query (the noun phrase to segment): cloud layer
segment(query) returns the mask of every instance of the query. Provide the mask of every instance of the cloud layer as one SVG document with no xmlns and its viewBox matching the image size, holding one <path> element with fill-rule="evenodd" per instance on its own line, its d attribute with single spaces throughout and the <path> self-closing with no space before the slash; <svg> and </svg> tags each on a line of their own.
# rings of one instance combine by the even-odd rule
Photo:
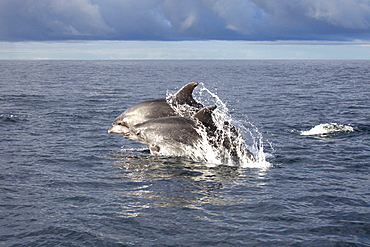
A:
<svg viewBox="0 0 370 247">
<path fill-rule="evenodd" d="M 0 0 L 0 41 L 36 41 L 59 40 L 246 40 L 261 41 L 284 40 L 336 40 L 340 41 L 363 40 L 370 40 L 370 0 L 364 0 L 218 0 L 72 0 Z"/>
</svg>

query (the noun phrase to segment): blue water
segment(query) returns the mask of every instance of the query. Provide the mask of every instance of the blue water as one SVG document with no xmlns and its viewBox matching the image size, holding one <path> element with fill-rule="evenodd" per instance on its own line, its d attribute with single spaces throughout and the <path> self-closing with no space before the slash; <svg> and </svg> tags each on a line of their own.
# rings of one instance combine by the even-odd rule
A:
<svg viewBox="0 0 370 247">
<path fill-rule="evenodd" d="M 370 246 L 370 61 L 0 61 L 0 127 L 1 135 L 0 158 L 0 246 Z M 198 100 L 203 100 L 200 90 L 203 86 L 218 96 L 227 106 L 231 117 L 253 132 L 246 140 L 249 146 L 258 145 L 266 158 L 264 164 L 233 166 L 225 164 L 211 164 L 178 157 L 153 157 L 143 145 L 123 138 L 121 134 L 108 134 L 107 131 L 115 117 L 132 105 L 147 99 L 161 98 L 192 81 L 203 82 L 194 92 Z M 336 131 L 320 132 L 320 126 L 340 126 Z M 301 134 L 310 130 L 309 135 Z"/>
</svg>

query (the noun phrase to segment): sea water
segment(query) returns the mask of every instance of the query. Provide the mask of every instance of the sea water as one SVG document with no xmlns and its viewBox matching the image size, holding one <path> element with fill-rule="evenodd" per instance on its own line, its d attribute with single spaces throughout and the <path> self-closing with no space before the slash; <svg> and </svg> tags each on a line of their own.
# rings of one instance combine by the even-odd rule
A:
<svg viewBox="0 0 370 247">
<path fill-rule="evenodd" d="M 370 61 L 156 61 L 0 61 L 1 78 L 0 119 L 1 140 L 0 157 L 0 246 L 370 246 L 370 195 L 369 190 L 370 124 Z M 242 131 L 244 144 L 262 161 L 239 166 L 216 162 L 204 162 L 186 157 L 158 157 L 150 155 L 146 146 L 123 138 L 121 134 L 108 134 L 107 130 L 116 116 L 132 105 L 147 99 L 162 98 L 191 81 L 201 82 L 194 93 L 197 100 L 217 104 L 219 112 Z"/>
</svg>

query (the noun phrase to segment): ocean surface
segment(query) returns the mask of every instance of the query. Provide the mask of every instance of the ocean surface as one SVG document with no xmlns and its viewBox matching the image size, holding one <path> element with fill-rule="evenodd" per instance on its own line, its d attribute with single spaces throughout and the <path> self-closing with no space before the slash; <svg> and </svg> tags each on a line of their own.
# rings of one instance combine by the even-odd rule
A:
<svg viewBox="0 0 370 247">
<path fill-rule="evenodd" d="M 370 246 L 370 61 L 159 61 L 0 61 L 0 139 L 0 246 Z M 165 97 L 193 80 L 200 83 L 193 94 L 196 99 L 207 105 L 214 101 L 242 129 L 247 144 L 259 159 L 255 163 L 226 164 L 195 160 L 185 157 L 157 157 L 151 155 L 145 145 L 123 138 L 122 134 L 107 134 L 112 121 L 128 107 L 145 100 Z"/>
</svg>

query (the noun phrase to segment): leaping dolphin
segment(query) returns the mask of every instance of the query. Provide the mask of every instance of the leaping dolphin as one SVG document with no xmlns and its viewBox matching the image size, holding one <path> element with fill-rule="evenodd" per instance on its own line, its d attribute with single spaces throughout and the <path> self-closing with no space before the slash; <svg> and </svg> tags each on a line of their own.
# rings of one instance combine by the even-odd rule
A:
<svg viewBox="0 0 370 247">
<path fill-rule="evenodd" d="M 241 136 L 238 130 L 233 126 L 226 122 L 223 124 L 222 128 L 218 128 L 214 122 L 212 116 L 213 111 L 217 108 L 214 105 L 203 108 L 190 118 L 176 116 L 159 118 L 149 120 L 131 127 L 124 137 L 144 144 L 149 147 L 151 154 L 156 155 L 179 156 L 186 156 L 195 152 L 194 151 L 202 146 L 202 132 L 201 128 L 204 128 L 207 141 L 214 149 L 219 157 L 229 157 L 237 162 L 242 157 L 246 157 L 252 161 L 256 160 L 254 156 L 240 141 Z"/>
<path fill-rule="evenodd" d="M 190 149 L 196 147 L 201 139 L 201 136 L 196 129 L 199 128 L 201 123 L 205 126 L 212 125 L 210 117 L 208 117 L 217 106 L 212 106 L 210 107 L 204 107 L 195 114 L 193 119 L 177 116 L 165 117 L 153 119 L 131 126 L 128 132 L 124 136 L 124 137 L 144 144 L 148 146 L 152 154 L 156 155 L 165 153 L 166 155 L 177 156 L 185 156 L 189 153 Z"/>
<path fill-rule="evenodd" d="M 191 82 L 184 86 L 169 99 L 170 106 L 166 98 L 154 99 L 141 102 L 132 106 L 126 110 L 113 121 L 112 126 L 108 131 L 108 133 L 127 133 L 130 127 L 143 122 L 153 119 L 165 117 L 177 116 L 177 114 L 173 108 L 179 106 L 186 106 L 182 112 L 181 110 L 181 115 L 185 116 L 189 116 L 190 113 L 189 108 L 191 108 L 196 111 L 203 107 L 202 104 L 195 101 L 192 95 L 193 90 L 199 84 L 196 82 Z"/>
</svg>

